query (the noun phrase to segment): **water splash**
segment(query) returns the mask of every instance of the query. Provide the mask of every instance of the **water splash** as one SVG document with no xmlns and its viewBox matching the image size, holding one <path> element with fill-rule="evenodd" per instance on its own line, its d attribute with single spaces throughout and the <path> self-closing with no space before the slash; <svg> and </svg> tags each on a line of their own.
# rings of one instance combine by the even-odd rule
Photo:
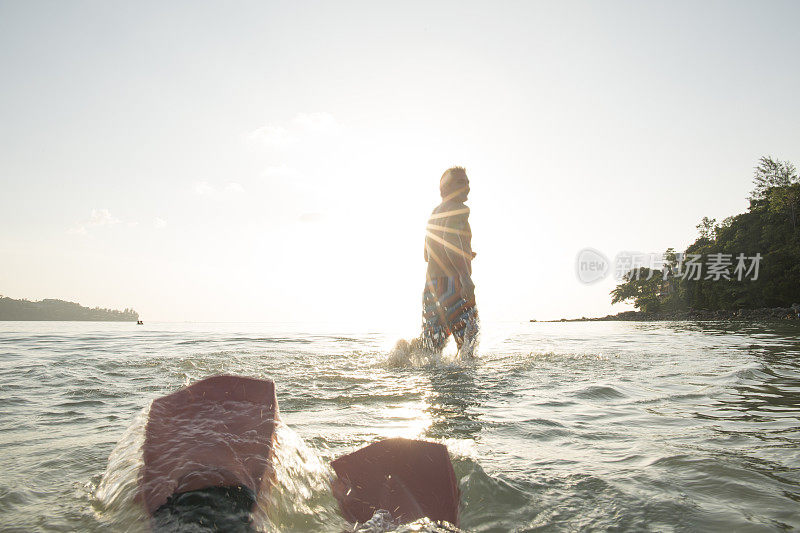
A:
<svg viewBox="0 0 800 533">
<path fill-rule="evenodd" d="M 142 505 L 137 500 L 139 472 L 144 463 L 142 449 L 145 438 L 145 429 L 150 409 L 149 405 L 138 413 L 110 455 L 106 469 L 93 494 L 92 506 L 97 520 L 110 527 L 114 525 L 125 524 L 127 529 L 131 524 L 141 524 L 143 531 L 147 529 L 147 516 Z"/>
<path fill-rule="evenodd" d="M 414 338 L 410 340 L 402 339 L 398 340 L 394 348 L 389 352 L 386 362 L 389 367 L 398 368 L 410 367 L 433 366 L 440 364 L 445 357 L 443 353 L 427 349 L 422 343 L 420 338 Z"/>
<path fill-rule="evenodd" d="M 386 365 L 391 368 L 428 367 L 468 363 L 474 360 L 477 356 L 477 349 L 479 341 L 476 333 L 469 342 L 465 342 L 460 349 L 453 353 L 442 351 L 431 350 L 422 343 L 420 338 L 415 338 L 408 340 L 402 339 L 398 340 L 395 346 L 388 354 L 386 358 Z"/>
<path fill-rule="evenodd" d="M 281 531 L 330 530 L 342 531 L 351 528 L 338 512 L 338 505 L 329 488 L 329 480 L 334 473 L 317 452 L 311 448 L 287 425 L 277 421 L 273 454 L 274 476 L 268 481 L 269 489 L 260 494 L 252 514 L 252 526 L 256 531 L 275 532 Z M 144 464 L 142 452 L 150 406 L 137 415 L 124 433 L 109 457 L 107 467 L 92 495 L 92 505 L 96 519 L 110 529 L 149 531 L 149 518 L 142 505 L 137 499 L 140 471 Z"/>
<path fill-rule="evenodd" d="M 434 347 L 432 342 L 420 336 L 407 340 L 401 338 L 387 356 L 387 363 L 389 367 L 405 367 L 438 366 L 442 364 L 451 364 L 471 361 L 476 357 L 480 339 L 480 320 L 476 311 L 472 309 L 467 319 L 462 333 L 463 343 L 454 354 L 445 353 L 444 349 L 449 341 L 446 336 L 443 340 L 443 344 Z"/>
<path fill-rule="evenodd" d="M 297 433 L 285 424 L 278 422 L 276 429 L 276 444 L 274 451 L 275 474 L 269 491 L 258 503 L 254 514 L 254 526 L 261 531 L 303 531 L 322 530 L 341 531 L 348 529 L 348 523 L 338 514 L 338 505 L 331 492 L 329 482 L 333 474 L 332 470 L 316 451 L 309 447 Z"/>
</svg>

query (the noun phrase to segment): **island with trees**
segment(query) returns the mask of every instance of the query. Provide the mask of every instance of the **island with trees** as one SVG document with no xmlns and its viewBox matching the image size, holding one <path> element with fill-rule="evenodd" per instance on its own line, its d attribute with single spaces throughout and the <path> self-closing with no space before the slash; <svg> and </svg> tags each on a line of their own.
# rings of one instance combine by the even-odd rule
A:
<svg viewBox="0 0 800 533">
<path fill-rule="evenodd" d="M 632 264 L 630 269 L 622 269 L 621 282 L 611 291 L 612 303 L 632 302 L 636 310 L 598 318 L 583 318 L 574 320 L 643 320 L 800 319 L 800 222 L 797 215 L 800 210 L 800 179 L 796 168 L 792 163 L 765 156 L 760 159 L 754 173 L 754 187 L 749 197 L 750 204 L 747 212 L 726 218 L 720 223 L 705 216 L 698 226 L 699 237 L 681 253 L 670 247 L 665 251 L 658 264 L 642 265 Z"/>
<path fill-rule="evenodd" d="M 23 299 L 16 299 L 0 296 L 0 321 L 122 321 L 126 322 L 130 321 L 137 322 L 139 318 L 138 312 L 127 308 L 122 311 L 97 307 L 93 308 L 84 307 L 77 303 L 54 299 L 44 299 L 40 301 L 31 301 Z"/>
</svg>

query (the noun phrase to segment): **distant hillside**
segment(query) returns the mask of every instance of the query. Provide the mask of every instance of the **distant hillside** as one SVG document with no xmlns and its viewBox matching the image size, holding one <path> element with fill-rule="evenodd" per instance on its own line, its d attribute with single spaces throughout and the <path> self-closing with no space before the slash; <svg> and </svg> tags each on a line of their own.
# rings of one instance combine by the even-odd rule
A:
<svg viewBox="0 0 800 533">
<path fill-rule="evenodd" d="M 100 308 L 93 309 L 81 306 L 77 303 L 54 299 L 45 299 L 35 302 L 27 300 L 18 300 L 0 296 L 0 320 L 13 321 L 137 321 L 139 316 L 133 309 L 127 309 L 123 311 Z"/>
<path fill-rule="evenodd" d="M 635 307 L 645 313 L 684 314 L 697 315 L 698 311 L 723 311 L 717 317 L 724 317 L 735 311 L 737 317 L 789 316 L 798 314 L 792 310 L 800 300 L 800 176 L 794 164 L 765 156 L 760 159 L 754 173 L 754 188 L 750 195 L 750 205 L 747 212 L 729 217 L 717 224 L 715 219 L 704 217 L 698 227 L 699 237 L 680 254 L 670 247 L 664 252 L 662 264 L 631 268 L 612 292 L 612 303 L 632 301 Z"/>
</svg>

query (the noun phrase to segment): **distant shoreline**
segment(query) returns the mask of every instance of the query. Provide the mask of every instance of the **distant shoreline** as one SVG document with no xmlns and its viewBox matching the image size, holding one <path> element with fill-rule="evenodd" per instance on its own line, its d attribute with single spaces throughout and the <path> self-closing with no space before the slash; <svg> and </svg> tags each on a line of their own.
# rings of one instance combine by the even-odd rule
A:
<svg viewBox="0 0 800 533">
<path fill-rule="evenodd" d="M 0 296 L 0 321 L 56 321 L 109 322 L 136 322 L 140 319 L 138 313 L 132 309 L 126 309 L 122 311 L 97 307 L 93 308 L 84 307 L 77 303 L 54 299 L 44 299 L 40 301 L 19 300 Z"/>
<path fill-rule="evenodd" d="M 120 319 L 116 318 L 101 319 L 85 318 L 87 319 L 75 318 L 54 319 L 52 318 L 0 318 L 0 322 L 127 322 L 125 323 L 133 322 L 137 322 L 137 320 Z"/>
<path fill-rule="evenodd" d="M 599 321 L 678 321 L 682 320 L 705 321 L 741 321 L 774 320 L 800 321 L 800 307 L 745 309 L 733 310 L 693 310 L 669 312 L 657 312 L 627 311 L 601 317 L 564 318 L 552 320 L 539 320 L 531 319 L 530 322 L 576 322 Z"/>
</svg>

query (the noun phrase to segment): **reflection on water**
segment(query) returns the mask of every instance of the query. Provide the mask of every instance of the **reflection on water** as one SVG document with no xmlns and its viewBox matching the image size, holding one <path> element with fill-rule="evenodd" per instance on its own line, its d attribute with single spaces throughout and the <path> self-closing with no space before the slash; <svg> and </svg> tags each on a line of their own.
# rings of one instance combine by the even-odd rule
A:
<svg viewBox="0 0 800 533">
<path fill-rule="evenodd" d="M 789 529 L 800 527 L 800 344 L 797 324 L 676 323 L 560 323 L 484 324 L 480 358 L 473 362 L 434 362 L 399 367 L 386 362 L 397 335 L 255 324 L 180 324 L 0 323 L 0 464 L 0 508 L 5 529 L 71 531 L 147 530 L 147 522 L 134 500 L 143 413 L 152 399 L 211 374 L 227 373 L 275 379 L 284 423 L 275 486 L 258 506 L 257 527 L 267 531 L 342 531 L 345 527 L 328 487 L 330 459 L 386 436 L 423 437 L 448 444 L 462 493 L 461 528 L 471 531 L 551 530 L 677 530 L 684 531 Z"/>
<path fill-rule="evenodd" d="M 430 393 L 425 396 L 426 412 L 431 420 L 424 437 L 435 440 L 458 439 L 477 439 L 481 430 L 481 423 L 478 409 L 483 395 L 483 390 L 475 384 L 475 369 L 473 363 L 459 365 L 450 365 L 431 368 L 429 373 L 430 381 Z"/>
</svg>

